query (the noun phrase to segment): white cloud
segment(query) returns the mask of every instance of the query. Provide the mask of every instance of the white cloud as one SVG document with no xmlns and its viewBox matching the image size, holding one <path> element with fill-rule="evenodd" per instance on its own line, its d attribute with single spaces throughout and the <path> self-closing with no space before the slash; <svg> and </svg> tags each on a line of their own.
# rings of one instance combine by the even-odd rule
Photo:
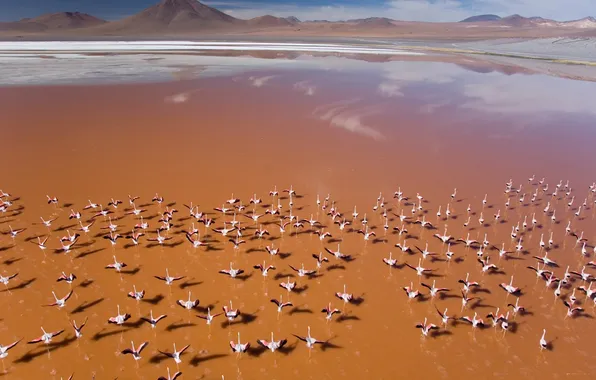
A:
<svg viewBox="0 0 596 380">
<path fill-rule="evenodd" d="M 393 91 L 408 97 L 417 98 L 426 102 L 420 111 L 426 113 L 431 113 L 446 105 L 455 104 L 460 108 L 505 115 L 533 115 L 533 121 L 538 121 L 540 117 L 551 118 L 553 113 L 563 113 L 587 115 L 596 115 L 591 95 L 595 86 L 594 82 L 586 81 L 572 80 L 539 74 L 507 76 L 497 72 L 487 73 L 475 73 L 452 63 L 394 61 L 381 64 L 383 69 L 377 90 L 386 96 Z M 422 84 L 432 85 L 432 90 L 421 92 L 414 90 Z"/>
<path fill-rule="evenodd" d="M 323 121 L 328 121 L 331 126 L 338 127 L 351 132 L 372 138 L 377 141 L 385 139 L 384 135 L 373 128 L 363 123 L 362 119 L 379 113 L 383 110 L 378 106 L 352 107 L 361 101 L 358 99 L 349 99 L 317 107 L 313 112 L 313 116 Z"/>
<path fill-rule="evenodd" d="M 267 82 L 276 77 L 276 75 L 269 75 L 271 76 L 256 77 L 252 76 L 248 78 L 251 82 L 252 86 L 259 87 L 260 87 L 264 86 Z"/>
<path fill-rule="evenodd" d="M 511 114 L 526 114 L 546 118 L 551 117 L 550 112 L 591 115 L 596 115 L 596 110 L 588 99 L 592 99 L 590 93 L 594 90 L 594 82 L 574 81 L 560 78 L 537 75 L 524 76 L 522 80 L 495 73 L 490 74 L 479 74 L 475 80 L 467 83 L 463 86 L 462 93 L 465 97 L 465 102 L 459 107 L 484 111 Z"/>
<path fill-rule="evenodd" d="M 180 103 L 184 103 L 188 101 L 193 93 L 200 91 L 200 89 L 194 89 L 196 90 L 192 90 L 185 92 L 177 93 L 166 97 L 164 98 L 164 102 L 169 103 L 179 104 Z"/>
<path fill-rule="evenodd" d="M 401 92 L 399 84 L 389 81 L 388 82 L 384 82 L 380 83 L 378 87 L 378 91 L 383 95 L 388 97 L 403 96 L 404 96 L 403 92 Z"/>
<path fill-rule="evenodd" d="M 312 84 L 308 81 L 301 81 L 294 84 L 294 89 L 303 93 L 308 96 L 312 96 L 315 94 L 316 90 L 316 86 Z"/>
<path fill-rule="evenodd" d="M 302 20 L 324 19 L 332 21 L 372 17 L 386 17 L 398 20 L 413 21 L 459 21 L 469 16 L 489 13 L 505 16 L 513 14 L 520 14 L 524 16 L 539 16 L 562 21 L 577 19 L 592 15 L 596 17 L 596 1 L 592 0 L 388 0 L 382 5 L 362 6 L 334 5 L 332 0 L 328 2 L 332 5 L 318 6 L 310 6 L 301 4 L 297 0 L 295 4 L 280 4 L 273 2 L 269 4 L 234 1 L 214 0 L 216 1 L 203 1 L 208 5 L 216 7 L 224 7 L 225 12 L 236 17 L 246 19 L 269 14 L 280 17 L 295 16 Z"/>
</svg>

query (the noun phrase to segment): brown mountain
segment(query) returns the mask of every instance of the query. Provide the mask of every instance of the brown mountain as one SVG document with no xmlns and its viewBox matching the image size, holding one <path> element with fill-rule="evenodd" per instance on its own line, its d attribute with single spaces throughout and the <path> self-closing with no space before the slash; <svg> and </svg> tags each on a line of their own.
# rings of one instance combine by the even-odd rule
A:
<svg viewBox="0 0 596 380">
<path fill-rule="evenodd" d="M 226 27 L 245 24 L 246 20 L 239 20 L 216 9 L 203 4 L 195 0 L 161 0 L 159 3 L 144 10 L 139 13 L 123 19 L 109 23 L 100 27 L 101 31 L 136 32 L 146 32 L 150 33 L 171 32 L 175 31 L 179 32 Z"/>
<path fill-rule="evenodd" d="M 591 36 L 596 34 L 596 20 L 589 18 L 567 22 L 561 22 L 535 17 L 525 17 L 514 15 L 499 19 L 486 15 L 475 18 L 485 20 L 472 28 L 466 23 L 406 22 L 380 17 L 375 17 L 333 22 L 323 20 L 302 22 L 294 17 L 283 18 L 267 15 L 247 20 L 238 19 L 195 0 L 160 0 L 159 3 L 129 17 L 115 21 L 107 22 L 87 14 L 75 12 L 54 13 L 14 22 L 0 23 L 0 32 L 4 38 L 17 36 L 30 35 L 34 38 L 47 38 L 52 35 L 67 38 L 87 36 L 97 36 L 124 37 L 128 36 L 167 37 L 185 36 L 191 34 L 233 34 L 254 33 L 266 35 L 335 36 L 385 36 L 417 38 L 465 38 L 550 37 L 566 35 Z"/>
<path fill-rule="evenodd" d="M 508 16 L 500 19 L 498 22 L 509 26 L 516 27 L 530 27 L 534 26 L 550 24 L 554 24 L 554 21 L 538 17 L 524 17 L 517 14 L 513 14 L 515 15 Z"/>
<path fill-rule="evenodd" d="M 256 17 L 247 21 L 248 25 L 262 27 L 270 27 L 289 26 L 295 24 L 286 18 L 277 17 L 270 15 L 265 15 L 263 16 Z"/>
<path fill-rule="evenodd" d="M 60 12 L 58 13 L 46 14 L 33 18 L 25 18 L 15 22 L 8 22 L 0 23 L 0 30 L 11 30 L 27 32 L 40 32 L 58 30 L 74 29 L 91 27 L 108 23 L 106 21 L 85 13 L 75 12 Z"/>
<path fill-rule="evenodd" d="M 382 17 L 369 17 L 371 18 L 360 19 L 356 19 L 348 20 L 349 23 L 352 23 L 362 27 L 393 27 L 396 25 L 392 22 L 396 21 L 391 19 Z"/>
</svg>

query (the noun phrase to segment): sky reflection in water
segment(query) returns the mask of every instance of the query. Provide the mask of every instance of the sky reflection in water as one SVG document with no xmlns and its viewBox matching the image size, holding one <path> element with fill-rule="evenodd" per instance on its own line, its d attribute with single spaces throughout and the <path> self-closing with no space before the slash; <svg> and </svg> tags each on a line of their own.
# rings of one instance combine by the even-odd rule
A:
<svg viewBox="0 0 596 380">
<path fill-rule="evenodd" d="M 293 59 L 271 59 L 242 56 L 162 55 L 142 54 L 114 56 L 88 56 L 77 54 L 56 55 L 52 58 L 26 57 L 15 54 L 1 56 L 0 79 L 6 85 L 83 83 L 90 82 L 112 83 L 229 76 L 234 80 L 244 80 L 256 90 L 260 88 L 287 86 L 288 77 L 301 77 L 292 82 L 290 89 L 314 98 L 321 95 L 326 86 L 336 86 L 341 82 L 356 85 L 362 93 L 358 97 L 378 97 L 375 101 L 378 105 L 363 104 L 351 97 L 330 103 L 329 99 L 321 100 L 321 106 L 314 110 L 313 115 L 335 126 L 379 140 L 385 136 L 367 124 L 366 119 L 381 112 L 383 107 L 391 107 L 394 102 L 415 101 L 424 104 L 418 111 L 425 113 L 434 113 L 445 107 L 462 111 L 474 111 L 502 116 L 514 116 L 523 119 L 526 125 L 552 120 L 554 114 L 594 117 L 596 113 L 591 94 L 596 93 L 596 83 L 555 77 L 539 74 L 503 74 L 489 66 L 434 62 L 404 60 L 400 61 L 372 62 L 348 57 L 332 56 L 325 57 L 295 54 Z M 186 102 L 195 91 L 189 93 L 175 94 L 165 100 L 172 103 Z"/>
</svg>

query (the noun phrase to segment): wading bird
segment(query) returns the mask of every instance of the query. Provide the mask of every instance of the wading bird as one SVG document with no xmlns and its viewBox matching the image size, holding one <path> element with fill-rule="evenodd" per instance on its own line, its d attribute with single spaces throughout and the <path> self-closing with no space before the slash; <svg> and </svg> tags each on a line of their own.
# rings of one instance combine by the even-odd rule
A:
<svg viewBox="0 0 596 380">
<path fill-rule="evenodd" d="M 295 334 L 291 334 L 300 340 L 306 342 L 307 349 L 308 348 L 313 348 L 315 344 L 322 344 L 325 342 L 316 339 L 311 336 L 311 331 L 310 326 L 307 326 L 307 335 L 303 337 Z"/>
<path fill-rule="evenodd" d="M 163 319 L 167 317 L 167 315 L 161 315 L 156 318 L 153 317 L 153 314 L 151 309 L 150 314 L 150 316 L 148 317 L 142 317 L 140 318 L 150 324 L 152 328 L 155 328 L 158 322 Z"/>
<path fill-rule="evenodd" d="M 184 352 L 186 350 L 191 346 L 187 345 L 182 348 L 179 352 L 176 348 L 175 342 L 173 345 L 173 352 L 171 353 L 159 350 L 160 349 L 156 350 L 161 354 L 173 359 L 175 359 L 174 360 L 176 364 L 180 364 L 182 361 L 180 357 Z"/>
<path fill-rule="evenodd" d="M 71 325 L 72 325 L 75 331 L 75 334 L 76 338 L 81 338 L 82 336 L 82 330 L 85 326 L 88 320 L 88 318 L 86 317 L 83 323 L 79 326 L 77 324 L 75 320 L 71 321 Z"/>
<path fill-rule="evenodd" d="M 131 354 L 135 360 L 136 361 L 140 360 L 141 359 L 140 355 L 144 348 L 148 345 L 147 341 L 140 344 L 136 349 L 133 341 L 131 341 L 131 348 L 127 348 L 120 352 L 124 355 L 129 354 Z"/>
<path fill-rule="evenodd" d="M 108 323 L 119 325 L 121 325 L 129 319 L 131 318 L 131 314 L 125 313 L 121 314 L 120 309 L 118 304 L 117 307 L 117 315 L 108 319 Z"/>
<path fill-rule="evenodd" d="M 27 342 L 29 344 L 33 344 L 42 342 L 46 344 L 50 344 L 53 338 L 63 333 L 64 329 L 52 332 L 46 332 L 42 326 L 41 329 L 43 333 L 40 337 L 34 339 Z"/>
<path fill-rule="evenodd" d="M 3 359 L 7 357 L 8 355 L 8 351 L 12 348 L 16 346 L 21 340 L 21 339 L 18 340 L 6 346 L 4 346 L 0 344 L 0 359 Z"/>
<path fill-rule="evenodd" d="M 292 302 L 283 302 L 282 297 L 282 295 L 280 295 L 280 299 L 279 300 L 275 299 L 271 299 L 270 302 L 274 303 L 277 307 L 277 312 L 280 313 L 281 313 L 283 308 L 286 307 L 293 306 Z"/>
<path fill-rule="evenodd" d="M 287 344 L 287 340 L 285 339 L 284 339 L 277 341 L 274 340 L 273 332 L 271 332 L 271 340 L 269 341 L 262 339 L 257 340 L 257 343 L 273 352 L 282 348 Z"/>
<path fill-rule="evenodd" d="M 423 336 L 428 336 L 429 332 L 435 329 L 439 329 L 437 328 L 439 327 L 433 324 L 427 324 L 427 318 L 425 318 L 423 323 L 419 323 L 414 327 L 421 329 L 421 332 Z"/>
<path fill-rule="evenodd" d="M 72 296 L 73 292 L 73 290 L 70 290 L 70 291 L 67 295 L 62 298 L 58 298 L 55 293 L 56 292 L 52 291 L 52 294 L 55 300 L 56 301 L 52 303 L 44 306 L 58 306 L 58 308 L 63 308 L 65 305 L 67 300 Z"/>
<path fill-rule="evenodd" d="M 231 341 L 229 343 L 231 348 L 233 352 L 238 353 L 243 353 L 247 351 L 250 347 L 250 343 L 249 342 L 242 344 L 240 338 L 240 332 L 238 332 L 237 335 L 237 342 Z"/>
<path fill-rule="evenodd" d="M 216 317 L 225 313 L 222 312 L 222 313 L 211 314 L 210 312 L 210 308 L 208 306 L 207 310 L 207 314 L 205 315 L 197 315 L 197 317 L 198 317 L 205 320 L 208 325 L 210 325 L 215 317 Z"/>
</svg>

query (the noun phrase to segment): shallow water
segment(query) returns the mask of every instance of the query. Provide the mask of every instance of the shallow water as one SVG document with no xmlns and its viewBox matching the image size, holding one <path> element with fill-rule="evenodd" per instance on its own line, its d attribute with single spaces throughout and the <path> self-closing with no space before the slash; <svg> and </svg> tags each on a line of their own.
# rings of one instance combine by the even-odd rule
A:
<svg viewBox="0 0 596 380">
<path fill-rule="evenodd" d="M 177 367 L 172 359 L 163 360 L 157 353 L 190 344 L 179 367 L 183 378 L 227 379 L 350 378 L 492 378 L 522 374 L 527 378 L 584 378 L 596 370 L 589 353 L 595 336 L 593 303 L 585 302 L 585 316 L 565 319 L 566 308 L 526 266 L 535 266 L 533 255 L 543 256 L 538 243 L 552 232 L 555 243 L 548 255 L 561 265 L 554 272 L 560 278 L 567 267 L 576 271 L 594 257 L 583 258 L 575 237 L 565 236 L 567 221 L 587 239 L 589 253 L 594 242 L 594 195 L 587 190 L 596 176 L 592 165 L 594 84 L 536 75 L 502 75 L 489 67 L 470 69 L 464 65 L 402 61 L 374 63 L 339 59 L 320 59 L 306 70 L 258 67 L 257 71 L 239 67 L 217 76 L 158 83 L 124 85 L 17 87 L 1 89 L 3 189 L 17 199 L 0 221 L 2 230 L 27 227 L 14 241 L 7 235 L 1 236 L 1 275 L 20 273 L 0 296 L 2 327 L 0 344 L 23 338 L 3 362 L 11 378 L 89 378 L 156 378 Z M 309 233 L 279 235 L 276 216 L 260 218 L 272 234 L 265 240 L 249 240 L 254 230 L 245 230 L 248 242 L 235 251 L 227 240 L 195 221 L 203 239 L 211 241 L 211 249 L 192 248 L 181 232 L 192 224 L 184 204 L 192 203 L 215 219 L 216 228 L 233 218 L 213 211 L 233 195 L 246 204 L 255 192 L 265 203 L 255 208 L 260 215 L 272 200 L 267 194 L 276 184 L 279 191 L 292 185 L 300 197 L 294 198 L 293 216 L 318 219 L 355 261 L 325 263 L 318 278 L 293 277 L 304 292 L 288 294 L 278 284 L 293 272 L 288 266 L 314 268 L 312 255 L 339 244 Z M 379 191 L 385 197 L 389 227 L 402 226 L 395 214 L 412 215 L 411 206 L 392 198 L 399 187 L 409 199 L 424 196 L 423 210 L 410 219 L 425 216 L 438 230 L 422 230 L 418 224 L 408 224 L 407 244 L 442 254 L 447 248 L 432 235 L 444 231 L 458 238 L 489 239 L 491 244 L 513 251 L 518 241 L 510 239 L 511 227 L 535 214 L 539 225 L 520 232 L 525 252 L 500 261 L 495 250 L 485 251 L 504 273 L 482 274 L 474 249 L 452 244 L 457 262 L 424 261 L 438 276 L 420 280 L 410 268 L 391 269 L 381 261 L 392 252 L 398 263 L 416 265 L 421 254 L 402 254 L 394 245 L 405 240 L 391 229 L 384 233 L 382 211 L 373 211 Z M 83 234 L 71 254 L 53 254 L 67 228 L 73 232 L 77 224 L 68 218 L 71 209 L 81 211 L 86 221 L 92 213 L 82 209 L 89 199 L 106 206 L 112 196 L 125 201 L 112 215 L 119 218 L 127 207 L 127 194 L 141 196 L 137 203 L 151 226 L 145 237 L 153 237 L 160 210 L 175 206 L 171 246 L 125 248 L 124 238 L 114 248 L 103 237 L 107 223 L 100 216 L 88 235 Z M 510 318 L 514 329 L 506 334 L 492 328 L 474 330 L 460 323 L 437 336 L 424 338 L 414 326 L 425 318 L 438 325 L 437 307 L 457 316 L 478 314 L 482 318 L 516 299 L 497 287 L 511 277 L 522 290 L 520 302 L 531 314 Z M 365 213 L 377 236 L 368 241 L 355 232 L 341 231 L 316 205 L 317 194 L 322 201 L 328 194 L 348 220 L 356 204 L 360 220 Z M 188 290 L 204 306 L 218 312 L 230 301 L 245 314 L 244 323 L 224 324 L 220 315 L 211 327 L 195 316 L 204 310 L 188 312 L 174 302 L 188 297 Z M 289 349 L 284 352 L 258 352 L 236 356 L 227 345 L 237 335 L 257 348 L 256 339 L 287 338 Z M 428 294 L 418 281 L 429 282 L 452 289 L 444 299 L 408 300 L 401 287 L 410 284 Z M 461 310 L 460 283 L 467 273 L 482 285 L 474 310 Z M 62 271 L 75 273 L 74 294 L 63 309 L 40 306 L 52 302 L 52 289 L 61 298 L 70 286 L 55 281 Z M 50 350 L 24 343 L 40 334 L 40 325 L 49 330 L 66 329 Z M 56 214 L 45 253 L 25 240 L 49 233 L 47 228 L 34 223 Z M 131 342 L 150 341 L 138 364 L 129 356 L 118 354 Z M 129 327 L 119 328 L 107 323 L 118 305 L 132 316 Z M 308 325 L 314 337 L 329 342 L 310 351 L 291 334 L 304 335 Z M 232 263 L 248 272 L 245 281 L 218 274 Z M 333 295 L 344 287 L 364 302 L 345 305 Z M 138 320 L 150 312 L 169 315 L 153 329 Z M 270 299 L 281 295 L 295 304 L 278 316 Z M 133 272 L 120 275 L 105 268 L 115 256 Z M 327 323 L 320 310 L 330 302 L 344 312 Z M 171 275 L 187 276 L 169 287 L 152 276 L 163 275 L 167 267 Z M 69 321 L 87 319 L 82 338 L 76 341 Z M 252 266 L 265 261 L 278 267 L 265 279 Z M 137 221 L 129 215 L 115 222 L 124 236 Z M 125 297 L 135 284 L 154 304 Z M 529 198 L 543 176 L 550 187 L 532 203 Z M 560 179 L 573 189 L 568 199 L 562 189 L 556 199 L 550 196 Z M 510 178 L 521 192 L 512 191 L 509 209 L 503 189 Z M 544 327 L 553 351 L 541 351 L 538 342 Z M 272 244 L 289 257 L 270 257 L 263 247 Z M 555 210 L 555 224 L 543 210 L 548 201 Z M 576 278 L 563 292 L 564 297 L 582 283 Z M 47 204 L 46 194 L 59 197 L 59 207 Z M 157 192 L 166 199 L 161 207 L 150 200 Z M 255 226 L 249 218 L 236 216 L 247 229 Z M 468 203 L 472 207 L 471 223 L 464 228 Z M 288 215 L 288 200 L 284 193 L 282 213 Z M 499 209 L 503 223 L 493 223 Z M 587 196 L 587 206 L 574 215 Z M 481 212 L 487 225 L 478 226 Z M 202 71 L 217 70 L 217 66 L 205 66 Z M 448 204 L 452 215 L 443 219 Z M 435 216 L 440 204 L 443 217 Z M 449 197 L 457 186 L 456 199 Z M 585 295 L 576 292 L 581 304 Z"/>
</svg>

